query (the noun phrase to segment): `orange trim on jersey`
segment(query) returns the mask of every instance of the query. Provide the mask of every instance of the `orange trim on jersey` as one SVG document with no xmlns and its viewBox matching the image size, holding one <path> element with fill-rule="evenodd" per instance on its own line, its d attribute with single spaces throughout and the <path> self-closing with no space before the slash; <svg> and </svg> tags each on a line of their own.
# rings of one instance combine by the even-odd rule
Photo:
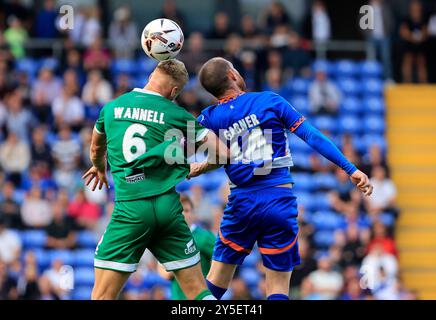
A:
<svg viewBox="0 0 436 320">
<path fill-rule="evenodd" d="M 219 235 L 222 242 L 226 245 L 239 252 L 243 252 L 248 254 L 252 251 L 244 248 L 228 239 L 226 239 L 222 234 L 220 229 L 219 231 Z"/>
<path fill-rule="evenodd" d="M 226 97 L 223 98 L 218 100 L 218 104 L 221 104 L 226 103 L 244 94 L 245 94 L 245 92 L 241 92 L 241 93 L 232 96 Z"/>
<path fill-rule="evenodd" d="M 306 120 L 304 116 L 301 117 L 291 126 L 290 131 L 293 132 Z"/>
<path fill-rule="evenodd" d="M 260 253 L 263 254 L 270 255 L 279 254 L 284 252 L 290 249 L 296 244 L 298 237 L 299 236 L 296 236 L 292 243 L 282 248 L 262 248 L 260 247 L 258 248 Z"/>
</svg>

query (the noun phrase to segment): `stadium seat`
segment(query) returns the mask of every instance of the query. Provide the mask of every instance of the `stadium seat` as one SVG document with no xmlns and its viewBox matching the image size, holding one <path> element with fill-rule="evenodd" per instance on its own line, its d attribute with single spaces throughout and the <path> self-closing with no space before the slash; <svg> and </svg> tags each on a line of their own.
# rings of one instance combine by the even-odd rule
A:
<svg viewBox="0 0 436 320">
<path fill-rule="evenodd" d="M 300 78 L 295 78 L 293 79 L 287 83 L 286 87 L 291 91 L 293 95 L 306 95 L 308 91 L 310 85 L 310 81 L 308 79 Z"/>
<path fill-rule="evenodd" d="M 76 288 L 75 288 L 72 294 L 72 299 L 75 300 L 90 300 L 91 298 L 92 290 L 92 286 L 81 286 Z"/>
<path fill-rule="evenodd" d="M 316 116 L 318 117 L 314 117 L 312 121 L 316 128 L 320 130 L 326 130 L 330 132 L 331 133 L 335 133 L 337 129 L 337 122 L 334 117 L 330 116 Z"/>
<path fill-rule="evenodd" d="M 49 267 L 51 259 L 49 251 L 42 249 L 31 249 L 33 250 L 28 250 L 24 252 L 23 257 L 25 257 L 29 251 L 33 252 L 35 256 L 39 269 L 39 271 L 42 271 Z"/>
<path fill-rule="evenodd" d="M 240 270 L 239 275 L 245 282 L 249 288 L 257 287 L 258 284 L 261 278 L 260 274 L 259 273 L 256 268 L 244 268 Z"/>
<path fill-rule="evenodd" d="M 72 251 L 68 250 L 50 250 L 49 252 L 51 264 L 55 260 L 60 260 L 62 261 L 64 265 L 72 265 L 74 261 Z"/>
<path fill-rule="evenodd" d="M 26 72 L 29 76 L 33 77 L 37 74 L 39 67 L 39 62 L 36 60 L 28 58 L 24 58 L 16 61 L 16 67 L 15 65 L 16 70 L 23 72 Z"/>
<path fill-rule="evenodd" d="M 362 78 L 371 77 L 382 77 L 383 73 L 383 67 L 378 61 L 372 60 L 367 60 L 365 61 L 360 63 L 360 74 Z"/>
<path fill-rule="evenodd" d="M 332 211 L 319 211 L 314 213 L 311 217 L 311 222 L 317 230 L 334 230 L 343 227 L 344 223 L 344 218 L 340 215 Z"/>
<path fill-rule="evenodd" d="M 93 268 L 86 268 L 83 267 L 79 268 L 75 268 L 74 270 L 74 274 L 75 286 L 92 286 L 94 282 L 94 272 Z"/>
<path fill-rule="evenodd" d="M 135 73 L 137 71 L 135 62 L 129 59 L 116 59 L 112 64 L 111 69 L 113 74 L 116 75 L 123 73 L 131 75 Z"/>
<path fill-rule="evenodd" d="M 45 231 L 41 230 L 30 230 L 26 231 L 22 231 L 21 236 L 24 248 L 30 249 L 33 248 L 41 248 L 45 245 L 47 238 Z"/>
<path fill-rule="evenodd" d="M 387 227 L 391 227 L 395 223 L 395 219 L 393 215 L 389 213 L 381 213 L 378 218 L 382 224 L 386 226 Z"/>
<path fill-rule="evenodd" d="M 301 95 L 294 95 L 290 100 L 290 102 L 296 109 L 298 111 L 304 115 L 308 115 L 310 112 L 310 105 L 307 96 Z"/>
<path fill-rule="evenodd" d="M 344 97 L 344 98 L 340 105 L 340 113 L 344 115 L 356 115 L 364 111 L 363 109 L 363 105 L 360 99 L 359 99 L 355 97 Z"/>
<path fill-rule="evenodd" d="M 361 80 L 361 91 L 362 89 L 364 95 L 371 96 L 382 96 L 384 91 L 384 84 L 382 80 L 374 78 L 366 78 Z"/>
<path fill-rule="evenodd" d="M 334 175 L 330 173 L 315 173 L 314 175 L 313 173 L 311 180 L 313 185 L 319 190 L 325 190 L 332 189 L 336 188 L 337 184 L 337 181 Z"/>
<path fill-rule="evenodd" d="M 295 189 L 297 190 L 306 191 L 310 191 L 314 190 L 316 186 L 313 180 L 311 174 L 296 172 L 292 174 L 293 179 L 295 183 Z"/>
<path fill-rule="evenodd" d="M 339 118 L 339 128 L 341 133 L 359 134 L 364 128 L 362 128 L 362 126 L 361 119 L 358 117 L 349 115 L 347 116 L 343 116 Z"/>
<path fill-rule="evenodd" d="M 359 70 L 358 64 L 350 60 L 340 60 L 335 64 L 334 69 L 334 73 L 338 78 L 341 77 L 353 77 L 358 74 Z"/>
<path fill-rule="evenodd" d="M 337 82 L 336 83 L 339 88 L 345 97 L 346 96 L 355 96 L 360 94 L 361 92 L 361 87 L 359 82 L 352 78 L 338 78 Z"/>
<path fill-rule="evenodd" d="M 77 267 L 93 267 L 94 261 L 94 250 L 92 249 L 80 249 L 73 252 L 73 265 Z"/>
<path fill-rule="evenodd" d="M 385 107 L 383 99 L 378 97 L 370 96 L 368 97 L 364 97 L 363 102 L 363 108 L 366 113 L 380 113 L 380 114 L 385 112 Z"/>
<path fill-rule="evenodd" d="M 319 231 L 314 233 L 314 239 L 315 245 L 319 248 L 327 248 L 334 244 L 335 239 L 334 238 L 334 232 L 325 230 L 321 230 Z"/>
<path fill-rule="evenodd" d="M 368 133 L 382 134 L 385 130 L 385 122 L 383 116 L 372 115 L 364 118 L 363 122 L 365 130 Z"/>
<path fill-rule="evenodd" d="M 288 134 L 288 138 L 289 146 L 292 154 L 292 156 L 294 152 L 309 153 L 313 152 L 313 149 L 304 141 L 297 136 L 293 134 Z"/>
<path fill-rule="evenodd" d="M 96 234 L 91 231 L 85 230 L 77 233 L 77 238 L 76 238 L 78 246 L 82 247 L 83 248 L 90 248 L 95 249 L 98 240 Z"/>
<path fill-rule="evenodd" d="M 333 76 L 335 71 L 336 67 L 332 62 L 325 60 L 316 60 L 312 65 L 312 69 L 313 71 L 322 70 L 326 72 L 328 76 Z"/>
<path fill-rule="evenodd" d="M 379 145 L 383 152 L 386 150 L 387 144 L 387 143 L 383 135 L 381 134 L 374 134 L 369 133 L 364 135 L 363 134 L 362 140 L 364 143 L 366 147 L 366 150 L 369 150 L 370 146 L 375 145 Z"/>
<path fill-rule="evenodd" d="M 304 207 L 304 209 L 308 211 L 315 211 L 317 206 L 315 202 L 312 194 L 307 192 L 295 191 L 295 192 L 297 199 L 297 203 L 299 207 Z"/>
<path fill-rule="evenodd" d="M 293 152 L 292 154 L 292 158 L 294 165 L 295 166 L 302 169 L 310 169 L 311 165 L 309 161 L 309 157 L 307 153 L 297 152 Z"/>
<path fill-rule="evenodd" d="M 314 204 L 313 205 L 313 209 L 311 210 L 321 210 L 319 211 L 325 210 L 329 210 L 331 206 L 330 200 L 327 194 L 323 192 L 319 192 L 316 194 L 311 196 L 311 200 Z"/>
<path fill-rule="evenodd" d="M 59 65 L 59 61 L 56 59 L 51 57 L 49 58 L 45 58 L 40 61 L 39 66 L 40 70 L 42 68 L 46 68 L 50 69 L 54 71 L 57 70 L 57 69 Z"/>
<path fill-rule="evenodd" d="M 156 67 L 157 63 L 154 59 L 151 59 L 147 57 L 145 57 L 137 60 L 136 65 L 138 69 L 139 74 L 145 73 L 146 74 L 151 74 L 155 67 Z"/>
</svg>

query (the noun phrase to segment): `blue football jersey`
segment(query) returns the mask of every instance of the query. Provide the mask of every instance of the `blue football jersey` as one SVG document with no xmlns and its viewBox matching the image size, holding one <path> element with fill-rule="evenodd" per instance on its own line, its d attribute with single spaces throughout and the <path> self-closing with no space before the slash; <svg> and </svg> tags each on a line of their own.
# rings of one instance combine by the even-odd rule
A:
<svg viewBox="0 0 436 320">
<path fill-rule="evenodd" d="M 198 118 L 199 123 L 211 130 L 225 142 L 231 151 L 232 157 L 232 162 L 224 166 L 233 188 L 240 189 L 254 189 L 262 187 L 291 183 L 292 179 L 289 168 L 293 165 L 287 139 L 287 132 L 295 130 L 304 121 L 304 117 L 282 97 L 272 92 L 260 92 L 256 93 L 244 93 L 237 97 L 220 102 L 205 109 Z"/>
</svg>

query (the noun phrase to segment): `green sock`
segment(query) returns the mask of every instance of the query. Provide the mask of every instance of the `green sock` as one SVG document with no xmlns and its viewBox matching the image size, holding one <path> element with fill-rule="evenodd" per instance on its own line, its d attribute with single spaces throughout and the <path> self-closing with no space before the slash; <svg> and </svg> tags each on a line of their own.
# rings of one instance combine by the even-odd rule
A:
<svg viewBox="0 0 436 320">
<path fill-rule="evenodd" d="M 206 289 L 203 291 L 198 295 L 193 299 L 195 300 L 216 300 L 212 294 L 208 289 Z"/>
</svg>

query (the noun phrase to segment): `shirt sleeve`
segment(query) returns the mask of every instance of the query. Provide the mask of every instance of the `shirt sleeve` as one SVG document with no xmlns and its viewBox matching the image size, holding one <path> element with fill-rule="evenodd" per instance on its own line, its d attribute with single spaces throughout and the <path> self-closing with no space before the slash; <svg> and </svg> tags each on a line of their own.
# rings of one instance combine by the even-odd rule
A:
<svg viewBox="0 0 436 320">
<path fill-rule="evenodd" d="M 100 111 L 99 116 L 95 124 L 94 129 L 100 134 L 105 134 L 104 121 L 104 113 L 105 107 L 103 107 Z"/>
<path fill-rule="evenodd" d="M 274 110 L 277 114 L 279 118 L 283 123 L 285 128 L 293 132 L 305 121 L 305 117 L 300 113 L 288 102 L 284 98 L 277 94 L 271 93 L 271 99 L 273 106 Z"/>
</svg>

